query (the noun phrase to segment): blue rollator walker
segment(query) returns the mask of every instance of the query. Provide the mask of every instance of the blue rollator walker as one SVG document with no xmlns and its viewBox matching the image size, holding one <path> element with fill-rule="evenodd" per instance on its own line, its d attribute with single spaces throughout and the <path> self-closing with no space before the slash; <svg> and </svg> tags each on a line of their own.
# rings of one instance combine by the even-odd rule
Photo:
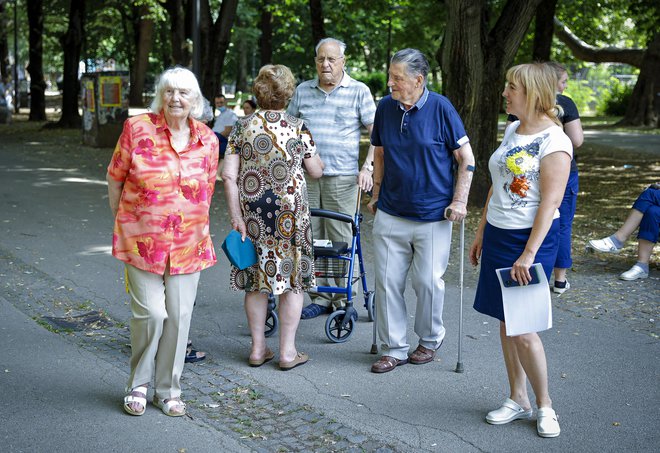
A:
<svg viewBox="0 0 660 453">
<path fill-rule="evenodd" d="M 353 306 L 353 285 L 361 280 L 364 300 L 364 306 L 367 311 L 369 321 L 373 321 L 375 316 L 374 297 L 374 292 L 368 290 L 360 240 L 360 225 L 363 217 L 360 212 L 361 198 L 361 190 L 358 189 L 358 197 L 355 212 L 353 216 L 343 213 L 322 209 L 310 209 L 311 216 L 344 222 L 351 225 L 352 235 L 351 245 L 345 242 L 333 242 L 322 240 L 315 240 L 314 250 L 315 262 L 315 277 L 320 278 L 334 279 L 338 286 L 314 286 L 310 291 L 321 293 L 346 294 L 346 306 L 334 311 L 328 318 L 325 325 L 325 331 L 329 340 L 335 343 L 342 343 L 348 340 L 353 333 L 354 323 L 358 318 L 356 310 Z M 278 325 L 277 314 L 274 310 L 275 306 L 275 298 L 270 294 L 269 299 L 265 333 L 268 338 L 276 332 Z M 359 264 L 359 274 L 354 277 L 355 261 L 356 256 Z"/>
</svg>

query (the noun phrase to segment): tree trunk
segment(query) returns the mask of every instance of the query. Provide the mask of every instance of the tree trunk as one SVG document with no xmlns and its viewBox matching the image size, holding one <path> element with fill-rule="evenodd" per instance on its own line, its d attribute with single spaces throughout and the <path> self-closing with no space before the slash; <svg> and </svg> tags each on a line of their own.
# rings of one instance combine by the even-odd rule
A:
<svg viewBox="0 0 660 453">
<path fill-rule="evenodd" d="M 67 128 L 77 128 L 81 126 L 81 117 L 79 111 L 79 92 L 80 86 L 78 78 L 78 71 L 84 34 L 85 0 L 71 0 L 69 16 L 69 22 L 67 32 L 60 39 L 64 51 L 63 85 L 62 115 L 56 126 Z"/>
<path fill-rule="evenodd" d="M 146 75 L 149 63 L 148 59 L 152 46 L 153 40 L 154 24 L 153 19 L 149 18 L 150 10 L 148 5 L 137 7 L 138 9 L 135 16 L 137 20 L 133 24 L 135 32 L 135 48 L 136 46 L 135 58 L 130 73 L 130 77 L 131 81 L 129 95 L 129 105 L 137 107 L 144 107 L 143 93 Z"/>
<path fill-rule="evenodd" d="M 242 92 L 247 92 L 248 90 L 247 76 L 248 70 L 248 55 L 247 40 L 239 38 L 236 44 L 237 51 L 236 90 Z M 240 18 L 236 18 L 236 25 L 238 28 L 241 24 Z"/>
<path fill-rule="evenodd" d="M 660 98 L 657 94 L 660 89 L 660 33 L 656 33 L 646 50 L 608 47 L 604 48 L 596 48 L 586 43 L 572 33 L 562 22 L 555 18 L 555 34 L 572 52 L 574 56 L 582 60 L 598 63 L 611 62 L 625 63 L 640 68 L 640 73 L 624 117 L 619 123 L 632 126 L 641 126 L 660 127 Z"/>
<path fill-rule="evenodd" d="M 553 20 L 556 8 L 557 0 L 543 0 L 538 7 L 535 19 L 535 30 L 532 55 L 532 61 L 549 61 L 550 59 L 553 37 L 554 22 Z"/>
<path fill-rule="evenodd" d="M 482 0 L 447 0 L 448 18 L 442 46 L 436 55 L 442 68 L 444 92 L 456 108 L 465 125 L 476 160 L 477 168 L 471 189 L 470 204 L 484 206 L 490 183 L 487 163 L 496 146 L 498 118 L 506 70 L 511 64 L 541 0 L 507 0 L 493 28 L 489 30 L 487 18 L 492 14 Z"/>
<path fill-rule="evenodd" d="M 29 63 L 27 69 L 30 75 L 30 106 L 29 121 L 46 121 L 46 115 L 45 94 L 46 84 L 43 72 L 43 27 L 44 21 L 43 0 L 29 0 L 27 3 L 27 8 L 29 27 Z"/>
<path fill-rule="evenodd" d="M 171 47 L 172 48 L 171 61 L 164 63 L 168 66 L 174 65 L 191 66 L 191 52 L 189 47 L 186 42 L 186 22 L 190 17 L 185 10 L 183 0 L 167 0 L 164 5 L 169 15 Z"/>
<path fill-rule="evenodd" d="M 9 52 L 7 32 L 8 28 L 8 22 L 7 12 L 5 6 L 5 2 L 0 2 L 0 83 L 3 83 L 8 80 L 10 76 L 9 71 Z"/>
<path fill-rule="evenodd" d="M 261 66 L 272 63 L 272 48 L 273 26 L 273 22 L 272 13 L 269 7 L 269 0 L 262 0 L 262 9 L 260 21 L 260 25 L 261 35 L 259 39 L 259 43 L 261 59 Z"/>
<path fill-rule="evenodd" d="M 631 97 L 631 101 L 628 106 L 624 118 L 618 123 L 624 125 L 643 126 L 648 126 L 656 128 L 660 128 L 660 33 L 656 33 L 649 46 L 645 54 L 642 64 L 639 76 Z"/>
<path fill-rule="evenodd" d="M 212 100 L 216 94 L 221 92 L 224 63 L 226 53 L 230 43 L 231 31 L 236 15 L 238 0 L 224 0 L 221 5 L 219 16 L 213 24 L 208 1 L 202 2 L 200 14 L 201 30 L 201 57 L 204 62 L 200 81 L 202 92 L 207 99 Z"/>
<path fill-rule="evenodd" d="M 311 17 L 311 23 L 313 46 L 315 46 L 322 39 L 326 37 L 324 26 L 324 19 L 321 0 L 309 0 L 309 4 Z"/>
</svg>

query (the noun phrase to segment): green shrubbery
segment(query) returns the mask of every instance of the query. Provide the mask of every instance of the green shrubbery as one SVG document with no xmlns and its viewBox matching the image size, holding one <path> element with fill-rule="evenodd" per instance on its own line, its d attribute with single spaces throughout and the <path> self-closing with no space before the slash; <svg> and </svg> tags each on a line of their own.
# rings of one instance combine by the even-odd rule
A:
<svg viewBox="0 0 660 453">
<path fill-rule="evenodd" d="M 626 110 L 631 98 L 633 89 L 633 85 L 621 82 L 616 77 L 611 77 L 610 80 L 609 89 L 603 90 L 596 106 L 596 112 L 600 115 L 617 116 L 621 116 L 625 115 Z"/>
<path fill-rule="evenodd" d="M 381 71 L 375 71 L 377 72 L 365 73 L 359 73 L 351 75 L 356 79 L 366 84 L 369 88 L 373 96 L 379 98 L 384 96 L 388 94 L 387 85 L 387 79 L 385 73 Z"/>
</svg>

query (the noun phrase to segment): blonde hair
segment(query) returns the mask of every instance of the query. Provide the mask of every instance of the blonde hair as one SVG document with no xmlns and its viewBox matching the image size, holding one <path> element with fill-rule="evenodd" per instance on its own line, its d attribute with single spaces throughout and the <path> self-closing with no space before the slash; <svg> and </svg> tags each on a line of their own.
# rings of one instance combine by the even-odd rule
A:
<svg viewBox="0 0 660 453">
<path fill-rule="evenodd" d="M 526 94 L 526 115 L 529 117 L 545 115 L 558 125 L 562 126 L 559 117 L 563 112 L 561 108 L 556 102 L 556 89 L 558 82 L 558 78 L 555 70 L 546 64 L 538 63 L 516 65 L 507 71 L 506 80 L 524 89 Z"/>
<path fill-rule="evenodd" d="M 290 69 L 283 65 L 265 65 L 260 70 L 258 75 L 255 79 L 253 84 L 252 91 L 256 98 L 259 106 L 263 109 L 267 109 L 280 110 L 286 107 L 294 92 L 296 84 L 296 81 Z"/>
<path fill-rule="evenodd" d="M 155 95 L 150 107 L 153 113 L 161 114 L 163 107 L 163 97 L 164 91 L 171 88 L 176 89 L 184 89 L 189 90 L 190 94 L 189 100 L 191 105 L 190 117 L 199 118 L 203 116 L 204 110 L 204 100 L 196 77 L 193 72 L 185 68 L 177 66 L 166 70 L 162 73 L 157 81 Z"/>
</svg>

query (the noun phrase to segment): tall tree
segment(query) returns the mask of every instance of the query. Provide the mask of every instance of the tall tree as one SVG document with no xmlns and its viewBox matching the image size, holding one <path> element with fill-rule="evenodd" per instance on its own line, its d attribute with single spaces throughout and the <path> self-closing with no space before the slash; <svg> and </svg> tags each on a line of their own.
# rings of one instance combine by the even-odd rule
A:
<svg viewBox="0 0 660 453">
<path fill-rule="evenodd" d="M 314 46 L 322 39 L 326 37 L 326 34 L 324 24 L 324 18 L 321 0 L 309 0 L 309 4 L 311 19 L 312 43 L 313 41 Z"/>
<path fill-rule="evenodd" d="M 555 18 L 555 34 L 573 53 L 579 59 L 596 63 L 611 62 L 625 63 L 640 68 L 640 73 L 625 115 L 621 122 L 626 125 L 660 127 L 660 102 L 656 93 L 660 90 L 660 33 L 655 33 L 646 50 L 640 49 L 610 47 L 598 48 L 588 44 L 579 38 L 559 20 Z"/>
<path fill-rule="evenodd" d="M 538 7 L 535 18 L 535 29 L 532 54 L 532 61 L 550 61 L 553 38 L 553 33 L 554 25 L 553 18 L 555 14 L 557 4 L 557 0 L 543 0 Z"/>
<path fill-rule="evenodd" d="M 475 156 L 477 168 L 471 191 L 471 202 L 482 206 L 490 186 L 487 162 L 496 145 L 498 113 L 501 105 L 501 94 L 505 79 L 505 72 L 512 62 L 523 38 L 541 0 L 507 0 L 498 17 L 487 3 L 481 0 L 447 0 L 448 17 L 443 44 L 437 55 L 442 66 L 443 90 L 456 108 L 464 122 Z M 489 22 L 490 16 L 497 19 L 492 27 Z"/>
<path fill-rule="evenodd" d="M 44 7 L 43 0 L 28 0 L 27 5 L 27 9 L 29 25 L 29 62 L 27 69 L 30 75 L 30 106 L 29 121 L 46 121 L 45 89 L 47 85 L 44 78 L 43 63 L 43 39 L 42 39 L 44 28 Z"/>
<path fill-rule="evenodd" d="M 145 80 L 149 62 L 149 54 L 152 48 L 154 28 L 154 21 L 151 15 L 150 5 L 146 4 L 138 6 L 133 6 L 135 20 L 134 25 L 135 56 L 132 66 L 131 64 L 130 81 L 129 102 L 131 106 L 143 106 L 143 95 Z"/>
<path fill-rule="evenodd" d="M 207 99 L 213 99 L 216 94 L 220 92 L 225 58 L 230 43 L 231 31 L 236 15 L 238 0 L 223 0 L 220 9 L 217 19 L 213 21 L 208 1 L 201 2 L 200 20 L 201 50 L 200 55 L 204 63 L 200 80 L 202 91 Z"/>
<path fill-rule="evenodd" d="M 68 128 L 77 128 L 81 126 L 81 117 L 79 111 L 79 91 L 78 72 L 82 46 L 84 38 L 85 0 L 71 0 L 69 14 L 68 28 L 66 32 L 60 39 L 64 54 L 63 83 L 62 114 L 56 126 Z"/>
<path fill-rule="evenodd" d="M 165 62 L 165 66 L 177 65 L 186 66 L 191 66 L 191 53 L 186 41 L 187 36 L 186 29 L 186 19 L 190 19 L 190 15 L 186 14 L 189 9 L 187 0 L 166 0 L 164 6 L 168 13 L 170 26 L 170 35 L 172 51 L 171 61 Z"/>
<path fill-rule="evenodd" d="M 8 28 L 8 21 L 7 12 L 5 6 L 5 2 L 0 2 L 0 82 L 3 82 L 9 78 L 9 52 L 7 32 Z"/>
<path fill-rule="evenodd" d="M 262 10 L 260 20 L 260 25 L 261 35 L 259 39 L 259 43 L 261 59 L 261 67 L 272 62 L 273 46 L 272 47 L 273 31 L 273 17 L 269 0 L 262 0 Z"/>
</svg>

